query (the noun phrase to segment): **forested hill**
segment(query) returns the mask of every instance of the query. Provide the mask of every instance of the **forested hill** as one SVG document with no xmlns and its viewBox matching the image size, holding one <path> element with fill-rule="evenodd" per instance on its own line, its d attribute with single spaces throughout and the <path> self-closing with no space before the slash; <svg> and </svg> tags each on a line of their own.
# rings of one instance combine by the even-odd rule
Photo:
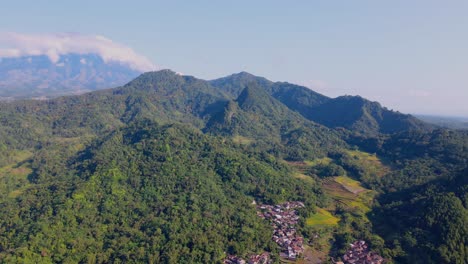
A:
<svg viewBox="0 0 468 264">
<path fill-rule="evenodd" d="M 219 112 L 229 100 L 235 100 L 249 83 L 254 83 L 291 110 L 297 112 L 307 119 L 332 128 L 342 127 L 361 134 L 369 135 L 398 132 L 409 130 L 428 130 L 431 126 L 411 116 L 387 110 L 379 105 L 359 97 L 341 97 L 334 99 L 321 95 L 307 88 L 287 83 L 274 83 L 260 77 L 256 77 L 247 73 L 242 73 L 209 82 L 189 76 L 181 76 L 169 70 L 163 70 L 143 74 L 126 85 L 118 88 L 90 93 L 80 96 L 62 97 L 44 102 L 18 101 L 12 104 L 0 103 L 0 109 L 6 113 L 10 111 L 19 112 L 30 115 L 33 120 L 52 114 L 51 125 L 56 131 L 65 125 L 69 131 L 74 125 L 90 126 L 95 130 L 116 126 L 138 117 L 146 117 L 155 118 L 160 121 L 180 121 L 190 123 L 197 127 L 203 127 L 213 114 Z M 99 112 L 105 112 L 104 116 Z"/>
<path fill-rule="evenodd" d="M 379 200 L 381 206 L 373 212 L 375 229 L 394 247 L 405 249 L 395 256 L 397 261 L 403 263 L 467 263 L 468 259 L 467 253 L 468 237 L 468 176 L 468 169 L 447 178 L 434 180 L 424 185 L 411 188 L 400 192 L 390 193 L 382 196 Z"/>
<path fill-rule="evenodd" d="M 287 160 L 301 160 L 322 157 L 346 145 L 336 132 L 306 119 L 299 114 L 293 111 L 271 96 L 263 89 L 255 83 L 251 83 L 245 87 L 236 100 L 232 100 L 226 103 L 224 107 L 219 112 L 215 113 L 209 121 L 204 131 L 214 134 L 234 137 L 240 142 L 251 144 L 256 147 L 276 154 Z"/>
<path fill-rule="evenodd" d="M 286 159 L 299 155 L 300 158 L 326 155 L 333 146 L 341 146 L 345 143 L 331 130 L 307 120 L 270 96 L 259 87 L 251 87 L 245 90 L 245 96 L 240 96 L 234 104 L 239 106 L 239 112 L 233 116 L 236 121 L 232 124 L 221 118 L 232 99 L 222 91 L 206 81 L 189 76 L 182 76 L 168 70 L 144 74 L 122 87 L 94 92 L 78 96 L 63 97 L 46 101 L 18 101 L 10 103 L 0 103 L 0 117 L 1 122 L 0 132 L 4 137 L 3 144 L 24 147 L 35 147 L 51 134 L 63 137 L 99 136 L 101 134 L 123 126 L 129 122 L 145 118 L 164 123 L 182 122 L 211 133 L 234 137 L 243 136 L 256 145 L 262 145 L 264 149 L 279 155 L 283 153 Z M 291 154 L 284 145 L 291 141 L 297 142 L 298 150 Z"/>
<path fill-rule="evenodd" d="M 310 207 L 323 203 L 324 198 L 316 184 L 285 176 L 290 171 L 287 167 L 264 155 L 252 153 L 222 139 L 204 135 L 183 125 L 160 125 L 148 120 L 141 120 L 106 135 L 83 150 L 69 157 L 55 156 L 52 148 L 33 157 L 32 166 L 40 166 L 31 177 L 32 185 L 16 194 L 18 199 L 6 198 L 1 201 L 0 219 L 0 261 L 8 263 L 38 262 L 93 263 L 125 262 L 140 263 L 219 263 L 227 252 L 231 254 L 245 254 L 251 252 L 276 251 L 270 236 L 269 225 L 257 216 L 252 201 L 275 204 L 282 201 L 293 200 L 303 201 Z"/>
<path fill-rule="evenodd" d="M 234 96 L 238 95 L 249 83 L 255 82 L 275 98 L 293 110 L 298 112 L 306 118 L 310 120 L 332 128 L 342 127 L 360 134 L 371 135 L 376 135 L 380 133 L 384 133 L 388 134 L 410 130 L 429 130 L 434 127 L 412 116 L 389 110 L 378 103 L 367 100 L 359 96 L 343 96 L 335 98 L 330 98 L 315 92 L 308 88 L 284 82 L 271 82 L 264 78 L 255 76 L 245 72 L 214 80 L 209 83 Z"/>
<path fill-rule="evenodd" d="M 466 183 L 468 152 L 468 132 L 430 128 L 409 116 L 385 110 L 379 105 L 357 97 L 329 98 L 302 87 L 286 83 L 276 83 L 244 73 L 214 81 L 207 81 L 165 70 L 144 74 L 122 87 L 44 101 L 17 101 L 0 104 L 0 263 L 221 263 L 230 254 L 245 257 L 266 251 L 271 253 L 274 263 L 279 263 L 279 247 L 272 240 L 272 227 L 257 215 L 254 202 L 273 205 L 289 201 L 303 201 L 306 207 L 298 210 L 296 232 L 304 237 L 307 250 L 321 251 L 321 257 L 342 259 L 350 243 L 363 239 L 376 252 L 386 259 L 409 263 L 466 263 Z M 337 119 L 321 117 L 313 109 L 320 109 Z M 361 113 L 349 117 L 339 111 Z M 454 225 L 446 215 L 454 218 Z"/>
<path fill-rule="evenodd" d="M 203 119 L 205 115 L 210 115 L 212 107 L 216 109 L 217 105 L 228 99 L 217 89 L 211 86 L 207 82 L 191 77 L 178 75 L 170 70 L 156 72 L 148 73 L 142 75 L 133 81 L 122 87 L 94 92 L 78 96 L 62 97 L 45 101 L 17 101 L 9 103 L 0 103 L 0 111 L 3 132 L 9 133 L 10 129 L 21 128 L 25 136 L 19 140 L 31 140 L 35 137 L 45 133 L 66 136 L 80 136 L 84 133 L 98 134 L 104 131 L 108 131 L 125 124 L 133 120 L 146 117 L 163 122 L 183 122 L 199 127 L 203 126 Z M 12 131 L 11 136 L 15 137 L 19 131 Z"/>
</svg>

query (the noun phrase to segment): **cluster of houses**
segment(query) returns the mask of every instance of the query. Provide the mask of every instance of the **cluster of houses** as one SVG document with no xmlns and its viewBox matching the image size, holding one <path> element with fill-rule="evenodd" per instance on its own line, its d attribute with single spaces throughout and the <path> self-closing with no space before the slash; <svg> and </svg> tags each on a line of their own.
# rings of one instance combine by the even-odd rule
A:
<svg viewBox="0 0 468 264">
<path fill-rule="evenodd" d="M 301 236 L 297 235 L 296 225 L 298 224 L 299 217 L 295 209 L 304 207 L 303 202 L 287 202 L 277 205 L 257 205 L 257 215 L 264 219 L 269 220 L 274 230 L 272 238 L 281 248 L 280 257 L 290 260 L 295 260 L 304 253 L 304 248 L 303 244 L 304 240 Z M 228 255 L 223 262 L 225 264 L 268 264 L 272 263 L 270 255 L 267 251 L 259 255 L 251 255 L 247 261 L 235 255 Z M 255 201 L 251 204 L 256 204 Z"/>
<path fill-rule="evenodd" d="M 295 227 L 298 222 L 299 217 L 295 209 L 298 208 L 304 207 L 303 202 L 287 202 L 279 205 L 257 205 L 257 215 L 264 219 L 270 220 L 274 230 L 272 238 L 281 248 L 280 257 L 291 260 L 296 260 L 304 251 L 304 245 L 303 247 L 304 238 L 298 235 Z"/>
<path fill-rule="evenodd" d="M 365 241 L 362 240 L 358 241 L 353 242 L 355 243 L 350 244 L 350 248 L 343 257 L 343 262 L 335 262 L 338 264 L 380 264 L 384 263 L 384 259 L 376 253 L 370 252 L 368 246 Z"/>
<path fill-rule="evenodd" d="M 223 263 L 226 264 L 269 264 L 272 262 L 270 256 L 269 252 L 264 252 L 264 253 L 257 255 L 251 255 L 247 261 L 239 257 L 234 255 L 230 255 L 225 259 Z"/>
</svg>

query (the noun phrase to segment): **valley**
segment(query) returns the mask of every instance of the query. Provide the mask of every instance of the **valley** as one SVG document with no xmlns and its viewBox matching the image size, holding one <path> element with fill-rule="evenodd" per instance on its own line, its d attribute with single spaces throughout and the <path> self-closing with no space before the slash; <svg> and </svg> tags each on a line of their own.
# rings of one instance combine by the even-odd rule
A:
<svg viewBox="0 0 468 264">
<path fill-rule="evenodd" d="M 330 200 L 325 208 L 315 208 L 315 212 L 305 219 L 305 223 L 306 227 L 310 228 L 309 232 L 313 232 L 310 245 L 307 251 L 308 259 L 314 259 L 314 262 L 304 262 L 307 263 L 325 263 L 330 260 L 328 256 L 333 249 L 333 242 L 336 238 L 335 235 L 341 232 L 349 233 L 353 233 L 352 227 L 347 226 L 346 222 L 353 218 L 360 222 L 369 223 L 367 215 L 371 210 L 377 192 L 363 187 L 361 182 L 355 180 L 347 176 L 345 171 L 344 175 L 328 176 L 321 179 L 315 178 L 316 181 L 320 181 L 323 189 L 327 196 Z M 365 173 L 374 175 L 372 177 L 382 177 L 391 170 L 382 163 L 378 157 L 362 151 L 353 150 L 344 152 L 353 158 L 361 167 L 366 169 Z M 314 169 L 314 167 L 325 166 L 335 163 L 333 159 L 326 157 L 310 161 L 296 162 L 289 162 L 290 165 L 297 170 L 303 181 L 312 180 L 314 175 L 307 176 L 303 174 Z"/>
</svg>

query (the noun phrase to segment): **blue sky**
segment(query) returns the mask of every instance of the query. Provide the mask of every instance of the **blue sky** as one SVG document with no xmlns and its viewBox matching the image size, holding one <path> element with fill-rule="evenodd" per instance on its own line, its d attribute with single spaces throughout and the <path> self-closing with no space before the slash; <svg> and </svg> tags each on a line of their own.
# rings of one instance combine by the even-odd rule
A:
<svg viewBox="0 0 468 264">
<path fill-rule="evenodd" d="M 317 1 L 157 1 L 26 1 L 17 0 L 3 2 L 0 12 L 0 31 L 31 33 L 77 32 L 84 34 L 98 34 L 128 46 L 147 57 L 158 66 L 206 79 L 211 79 L 242 71 L 246 71 L 277 81 L 286 81 L 302 84 L 326 95 L 335 96 L 347 94 L 354 95 L 358 94 L 381 103 L 389 108 L 409 113 L 415 113 L 468 116 L 468 5 L 468 1 L 395 0 L 391 1 L 335 1 L 331 0 Z"/>
</svg>

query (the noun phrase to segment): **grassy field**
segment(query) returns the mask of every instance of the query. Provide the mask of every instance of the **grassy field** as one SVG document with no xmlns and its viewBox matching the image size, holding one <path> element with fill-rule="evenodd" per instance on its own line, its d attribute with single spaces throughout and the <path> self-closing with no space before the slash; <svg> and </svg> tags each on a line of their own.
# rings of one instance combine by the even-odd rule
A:
<svg viewBox="0 0 468 264">
<path fill-rule="evenodd" d="M 304 163 L 311 167 L 313 167 L 319 165 L 329 165 L 333 160 L 331 158 L 327 157 L 322 157 L 324 158 L 315 159 L 311 161 L 304 161 Z"/>
<path fill-rule="evenodd" d="M 301 179 L 302 180 L 308 182 L 314 183 L 315 181 L 312 177 L 305 175 L 301 173 L 294 173 L 293 176 L 295 178 Z"/>
<path fill-rule="evenodd" d="M 311 168 L 318 165 L 327 165 L 334 161 L 330 158 L 328 157 L 324 157 L 318 159 L 302 161 L 291 161 L 285 162 L 289 165 L 293 167 L 297 171 L 302 174 L 303 174 Z"/>
<path fill-rule="evenodd" d="M 307 217 L 306 224 L 309 226 L 333 226 L 338 224 L 339 220 L 339 219 L 334 216 L 328 211 L 324 209 L 320 208 L 316 208 L 317 212 L 308 218 Z"/>
<path fill-rule="evenodd" d="M 366 170 L 369 174 L 374 175 L 378 177 L 381 177 L 390 172 L 390 167 L 387 166 L 383 164 L 381 159 L 374 154 L 372 154 L 365 152 L 357 150 L 349 150 L 345 153 L 357 161 L 362 167 L 366 168 Z"/>
<path fill-rule="evenodd" d="M 14 198 L 21 194 L 24 190 L 28 188 L 29 182 L 27 178 L 32 172 L 30 165 L 27 161 L 32 155 L 32 153 L 28 151 L 15 151 L 9 158 L 9 164 L 0 168 L 0 200 L 7 198 Z"/>
</svg>

